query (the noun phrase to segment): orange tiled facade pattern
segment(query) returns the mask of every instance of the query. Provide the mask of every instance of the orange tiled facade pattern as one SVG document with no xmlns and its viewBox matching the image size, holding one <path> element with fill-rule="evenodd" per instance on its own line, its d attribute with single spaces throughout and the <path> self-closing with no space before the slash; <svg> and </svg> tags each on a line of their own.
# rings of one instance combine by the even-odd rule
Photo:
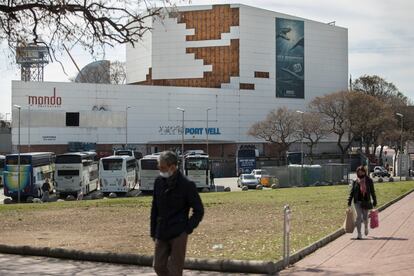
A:
<svg viewBox="0 0 414 276">
<path fill-rule="evenodd" d="M 255 74 L 255 78 L 269 78 L 269 72 L 265 72 L 255 71 L 254 74 Z"/>
<path fill-rule="evenodd" d="M 212 65 L 212 72 L 204 72 L 203 78 L 169 79 L 152 79 L 152 69 L 150 68 L 145 80 L 136 84 L 168 86 L 201 87 L 216 88 L 220 88 L 222 83 L 230 83 L 230 77 L 239 77 L 239 39 L 231 39 L 230 46 L 197 47 L 193 48 L 186 48 L 186 54 L 194 53 L 196 59 L 203 59 L 205 65 Z M 230 26 L 239 26 L 239 8 L 231 8 L 230 5 L 214 5 L 212 10 L 203 10 L 197 11 L 179 12 L 177 16 L 178 23 L 185 23 L 187 29 L 195 29 L 194 35 L 186 35 L 186 41 L 195 41 L 216 40 L 221 39 L 221 34 L 230 32 Z"/>
<path fill-rule="evenodd" d="M 186 38 L 187 41 L 214 40 L 221 39 L 221 34 L 230 32 L 230 26 L 239 26 L 239 8 L 231 8 L 230 5 L 214 5 L 212 10 L 191 11 L 187 12 L 181 12 L 178 16 L 178 23 L 185 23 L 187 29 L 195 29 L 195 35 L 188 35 Z"/>
</svg>

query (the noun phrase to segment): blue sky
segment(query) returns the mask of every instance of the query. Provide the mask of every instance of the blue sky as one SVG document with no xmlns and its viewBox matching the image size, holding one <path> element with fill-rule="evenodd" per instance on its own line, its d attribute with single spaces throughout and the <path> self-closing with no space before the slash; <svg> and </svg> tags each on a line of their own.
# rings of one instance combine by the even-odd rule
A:
<svg viewBox="0 0 414 276">
<path fill-rule="evenodd" d="M 410 13 L 414 12 L 414 1 L 402 0 L 367 0 L 363 1 L 351 0 L 286 0 L 242 1 L 216 1 L 192 0 L 190 5 L 229 3 L 240 3 L 323 22 L 337 21 L 335 25 L 348 28 L 349 56 L 349 73 L 355 78 L 365 74 L 376 74 L 395 84 L 405 95 L 414 100 L 414 82 L 412 81 L 414 72 L 414 33 L 411 29 L 414 24 L 414 16 Z M 0 48 L 0 114 L 10 113 L 11 99 L 11 80 L 17 80 L 21 77 L 18 68 L 14 63 L 14 59 L 3 42 Z M 58 63 L 49 64 L 45 70 L 45 81 L 68 81 L 69 77 L 76 75 L 76 68 L 65 53 L 61 58 L 69 75 L 65 75 Z M 93 61 L 92 57 L 86 52 L 78 49 L 71 52 L 80 67 Z M 124 46 L 118 46 L 114 49 L 107 49 L 106 58 L 113 60 L 125 60 Z"/>
</svg>

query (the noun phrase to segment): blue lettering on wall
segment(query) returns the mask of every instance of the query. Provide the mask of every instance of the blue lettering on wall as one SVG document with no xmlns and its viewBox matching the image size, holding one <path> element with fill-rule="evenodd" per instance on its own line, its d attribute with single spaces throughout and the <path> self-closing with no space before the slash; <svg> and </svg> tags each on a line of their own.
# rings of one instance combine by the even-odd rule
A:
<svg viewBox="0 0 414 276">
<path fill-rule="evenodd" d="M 220 129 L 218 128 L 185 128 L 185 135 L 206 135 L 207 132 L 208 134 L 209 135 L 221 135 Z"/>
</svg>

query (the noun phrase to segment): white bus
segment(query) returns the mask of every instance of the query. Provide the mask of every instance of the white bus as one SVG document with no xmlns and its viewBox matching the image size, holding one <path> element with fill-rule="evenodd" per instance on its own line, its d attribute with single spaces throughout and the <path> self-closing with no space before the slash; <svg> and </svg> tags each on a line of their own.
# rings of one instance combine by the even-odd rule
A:
<svg viewBox="0 0 414 276">
<path fill-rule="evenodd" d="M 3 186 L 3 173 L 5 165 L 5 157 L 4 155 L 0 155 L 0 187 Z"/>
<path fill-rule="evenodd" d="M 147 155 L 145 156 L 138 161 L 139 165 L 139 176 L 140 190 L 144 192 L 152 192 L 154 189 L 154 182 L 158 175 L 159 177 L 159 172 L 158 163 L 159 153 L 153 153 L 155 154 Z"/>
<path fill-rule="evenodd" d="M 75 152 L 73 153 L 67 153 L 56 156 L 55 165 L 55 186 L 56 190 L 61 196 L 68 195 L 76 195 L 80 192 L 87 194 L 98 189 L 98 163 L 96 160 L 96 152 Z"/>
<path fill-rule="evenodd" d="M 104 193 L 126 193 L 135 188 L 138 181 L 138 173 L 137 162 L 135 157 L 126 155 L 113 155 L 105 158 L 101 158 L 99 164 L 99 175 L 101 191 Z"/>
<path fill-rule="evenodd" d="M 201 150 L 197 150 L 193 151 L 189 151 L 184 154 L 185 161 L 185 174 L 189 179 L 195 183 L 197 188 L 200 189 L 206 188 L 210 188 L 210 179 L 209 160 L 209 156 Z"/>
<path fill-rule="evenodd" d="M 54 164 L 55 154 L 51 152 L 32 152 L 28 153 L 24 153 L 20 154 L 20 171 L 18 168 L 19 154 L 11 154 L 6 156 L 3 175 L 4 195 L 17 200 L 19 193 L 22 199 L 29 197 L 41 197 L 42 195 L 41 187 L 46 179 L 50 179 L 51 188 L 51 192 L 53 192 L 53 176 L 55 167 Z M 19 170 L 20 172 L 20 184 L 19 181 Z"/>
</svg>

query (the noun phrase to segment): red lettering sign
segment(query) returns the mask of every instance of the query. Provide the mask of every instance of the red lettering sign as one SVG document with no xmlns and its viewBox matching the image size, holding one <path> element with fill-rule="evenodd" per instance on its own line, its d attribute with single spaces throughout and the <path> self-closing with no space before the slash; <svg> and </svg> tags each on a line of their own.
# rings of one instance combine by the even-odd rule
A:
<svg viewBox="0 0 414 276">
<path fill-rule="evenodd" d="M 28 96 L 28 104 L 32 106 L 32 105 L 36 105 L 39 107 L 60 107 L 62 104 L 62 98 L 58 96 L 56 96 L 56 88 L 54 88 L 53 91 L 53 96 Z"/>
</svg>

